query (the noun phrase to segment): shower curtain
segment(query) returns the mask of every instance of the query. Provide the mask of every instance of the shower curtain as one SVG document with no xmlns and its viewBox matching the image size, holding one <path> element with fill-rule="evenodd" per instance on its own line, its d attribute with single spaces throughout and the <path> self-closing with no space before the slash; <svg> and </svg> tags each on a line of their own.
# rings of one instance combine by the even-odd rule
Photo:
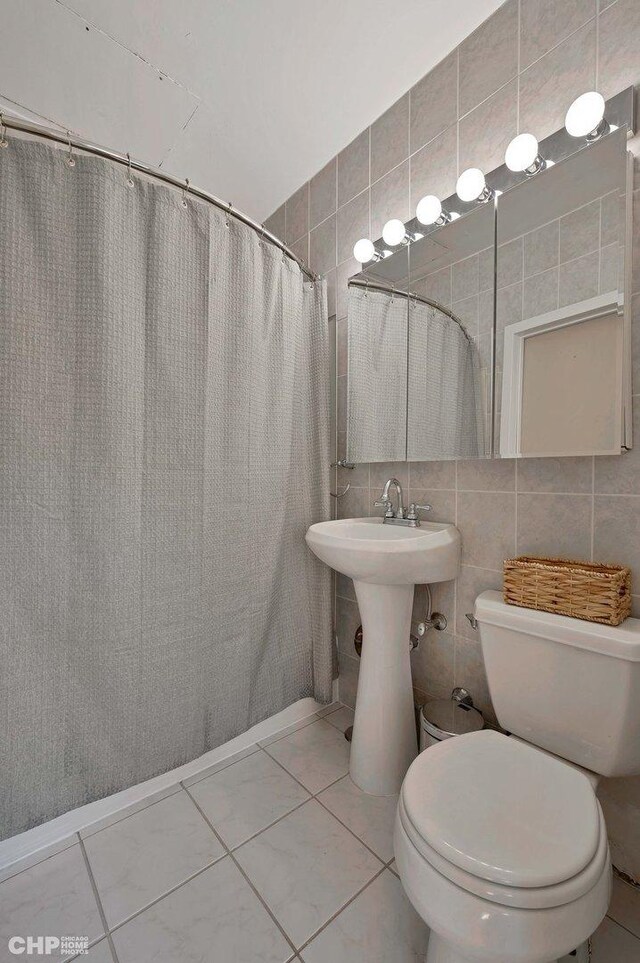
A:
<svg viewBox="0 0 640 963">
<path fill-rule="evenodd" d="M 477 346 L 466 334 L 459 322 L 432 306 L 411 298 L 409 302 L 407 460 L 469 459 L 487 456 L 485 423 L 486 413 L 483 390 L 484 378 Z"/>
<path fill-rule="evenodd" d="M 249 228 L 215 208 L 140 176 L 130 187 L 126 170 L 96 157 L 78 156 L 72 168 L 63 150 L 15 138 L 0 155 L 0 728 L 0 838 L 15 834 L 51 817 L 185 763 L 304 696 L 330 700 L 332 672 L 330 574 L 308 551 L 303 538 L 309 523 L 329 517 L 328 340 L 324 284 L 306 282 L 298 266 Z"/>
</svg>

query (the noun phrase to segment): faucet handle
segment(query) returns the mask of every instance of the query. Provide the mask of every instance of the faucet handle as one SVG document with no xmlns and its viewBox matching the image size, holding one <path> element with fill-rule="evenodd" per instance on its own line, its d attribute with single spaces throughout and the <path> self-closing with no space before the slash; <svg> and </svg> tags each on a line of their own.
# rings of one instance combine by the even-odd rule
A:
<svg viewBox="0 0 640 963">
<path fill-rule="evenodd" d="M 408 510 L 407 519 L 412 520 L 418 520 L 418 511 L 431 511 L 433 506 L 427 505 L 419 505 L 415 503 L 411 503 Z"/>
<path fill-rule="evenodd" d="M 388 495 L 383 493 L 380 497 L 380 500 L 375 501 L 374 504 L 375 507 L 385 507 L 385 517 L 394 517 L 393 507 L 391 500 Z"/>
</svg>

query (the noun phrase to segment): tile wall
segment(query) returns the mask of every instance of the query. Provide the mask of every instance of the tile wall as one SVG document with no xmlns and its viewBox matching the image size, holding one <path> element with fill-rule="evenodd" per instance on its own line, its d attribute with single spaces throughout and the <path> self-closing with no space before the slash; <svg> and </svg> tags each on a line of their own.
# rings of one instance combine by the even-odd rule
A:
<svg viewBox="0 0 640 963">
<path fill-rule="evenodd" d="M 470 165 L 489 170 L 501 164 L 506 146 L 516 133 L 529 130 L 541 139 L 562 126 L 566 108 L 579 93 L 596 88 L 607 97 L 640 80 L 640 1 L 632 0 L 508 0 L 490 18 L 287 200 L 267 221 L 268 228 L 281 237 L 317 272 L 327 275 L 336 340 L 337 452 L 343 457 L 346 425 L 346 282 L 360 267 L 352 258 L 353 243 L 362 236 L 379 238 L 383 224 L 391 215 L 407 221 L 425 192 L 445 197 L 453 193 L 458 173 Z M 414 681 L 419 699 L 447 694 L 454 683 L 467 686 L 488 714 L 492 714 L 477 636 L 465 618 L 480 590 L 500 587 L 502 559 L 516 553 L 562 554 L 631 564 L 636 589 L 635 612 L 640 615 L 640 442 L 633 451 L 620 457 L 471 462 L 361 465 L 337 480 L 340 487 L 350 480 L 353 488 L 338 506 L 342 516 L 368 515 L 385 479 L 395 473 L 407 489 L 411 500 L 432 503 L 436 519 L 455 521 L 463 536 L 463 567 L 458 581 L 437 587 L 434 602 L 449 620 L 446 633 L 431 633 L 413 657 Z M 617 866 L 640 879 L 640 778 L 605 782 L 601 791 Z M 353 705 L 359 669 L 351 641 L 360 619 L 352 588 L 347 579 L 336 579 L 336 629 L 339 642 L 341 700 Z M 640 323 L 640 168 L 637 164 L 635 180 L 633 307 L 635 329 Z M 640 391 L 640 346 L 636 337 L 634 356 L 635 391 Z M 640 137 L 629 146 L 640 153 Z"/>
</svg>

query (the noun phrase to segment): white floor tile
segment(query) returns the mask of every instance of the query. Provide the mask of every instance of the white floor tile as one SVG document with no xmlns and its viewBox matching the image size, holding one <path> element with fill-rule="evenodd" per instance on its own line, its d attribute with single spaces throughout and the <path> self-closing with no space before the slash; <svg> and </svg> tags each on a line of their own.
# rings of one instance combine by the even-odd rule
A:
<svg viewBox="0 0 640 963">
<path fill-rule="evenodd" d="M 323 808 L 315 800 L 311 800 L 236 851 L 235 856 L 297 947 L 305 942 L 381 868 L 380 862 Z"/>
<path fill-rule="evenodd" d="M 346 706 L 341 706 L 340 708 L 326 716 L 326 721 L 333 725 L 344 733 L 346 729 L 353 725 L 354 717 L 355 715 L 354 710 Z"/>
<path fill-rule="evenodd" d="M 629 884 L 614 876 L 612 896 L 608 914 L 615 921 L 640 938 L 640 889 Z"/>
<path fill-rule="evenodd" d="M 607 917 L 595 933 L 592 942 L 593 950 L 591 963 L 640 963 L 640 940 L 613 921 Z"/>
<path fill-rule="evenodd" d="M 76 958 L 75 963 L 113 963 L 113 958 L 109 944 L 107 939 L 103 939 L 88 950 L 88 955 L 84 954 Z"/>
<path fill-rule="evenodd" d="M 90 941 L 98 938 L 104 931 L 85 862 L 78 843 L 0 884 L 0 962 L 9 963 L 19 958 L 8 951 L 8 941 L 11 936 L 87 936 Z M 59 959 L 61 954 L 54 952 L 49 958 Z"/>
<path fill-rule="evenodd" d="M 251 963 L 284 963 L 293 956 L 292 950 L 231 859 L 226 857 L 115 931 L 113 938 L 120 963 Z"/>
<path fill-rule="evenodd" d="M 309 794 L 265 752 L 261 751 L 190 787 L 191 793 L 227 846 L 233 848 L 259 832 L 309 798 Z"/>
<path fill-rule="evenodd" d="M 393 858 L 393 830 L 397 805 L 397 796 L 374 796 L 365 793 L 358 788 L 348 775 L 324 791 L 317 797 L 386 863 Z"/>
<path fill-rule="evenodd" d="M 344 738 L 343 734 L 324 720 L 320 720 L 269 746 L 268 751 L 280 763 L 314 795 L 348 772 L 350 746 Z"/>
<path fill-rule="evenodd" d="M 428 944 L 428 929 L 406 898 L 399 881 L 393 874 L 386 870 L 376 879 L 300 953 L 305 963 L 402 963 L 423 963 Z"/>
<path fill-rule="evenodd" d="M 124 920 L 223 854 L 224 850 L 186 793 L 182 790 L 87 838 L 85 846 L 108 924 L 112 926 Z"/>
</svg>

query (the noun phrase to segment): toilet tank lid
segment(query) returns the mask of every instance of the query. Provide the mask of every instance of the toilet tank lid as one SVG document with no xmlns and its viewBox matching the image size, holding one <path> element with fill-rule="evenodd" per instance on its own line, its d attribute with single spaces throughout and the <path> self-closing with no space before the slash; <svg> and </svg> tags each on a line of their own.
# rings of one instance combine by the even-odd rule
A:
<svg viewBox="0 0 640 963">
<path fill-rule="evenodd" d="M 501 627 L 630 662 L 640 662 L 640 619 L 628 618 L 619 626 L 611 626 L 507 604 L 500 593 L 495 591 L 485 591 L 478 596 L 475 603 L 474 614 L 479 623 Z"/>
</svg>

